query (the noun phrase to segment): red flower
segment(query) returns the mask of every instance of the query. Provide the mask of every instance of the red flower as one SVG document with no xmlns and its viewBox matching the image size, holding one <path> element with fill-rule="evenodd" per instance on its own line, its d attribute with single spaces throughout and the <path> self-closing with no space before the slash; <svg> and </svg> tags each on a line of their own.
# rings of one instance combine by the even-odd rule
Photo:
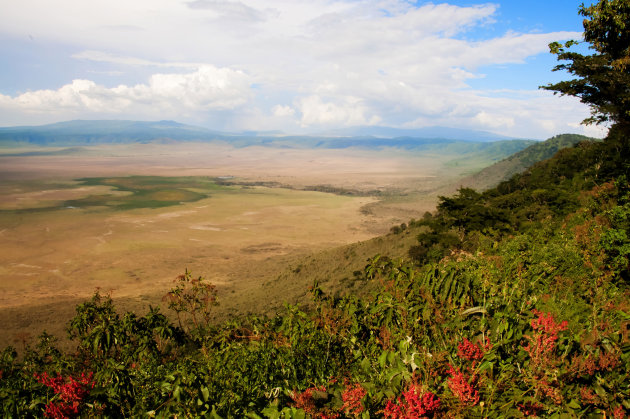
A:
<svg viewBox="0 0 630 419">
<path fill-rule="evenodd" d="M 534 364 L 541 365 L 547 360 L 554 350 L 558 339 L 558 333 L 568 328 L 568 322 L 564 321 L 560 323 L 556 323 L 551 313 L 544 313 L 534 309 L 533 312 L 537 317 L 531 321 L 531 325 L 535 332 L 533 335 L 524 336 L 529 342 L 524 349 L 528 352 Z"/>
<path fill-rule="evenodd" d="M 481 345 L 473 343 L 466 338 L 464 338 L 463 342 L 458 345 L 458 357 L 466 359 L 470 361 L 478 361 L 482 359 L 486 351 L 492 348 L 492 345 L 487 337 L 486 344 L 481 347 Z"/>
<path fill-rule="evenodd" d="M 388 400 L 384 412 L 384 418 L 387 418 L 398 419 L 403 417 L 402 408 L 400 404 L 401 401 L 399 397 L 398 402 L 399 403 L 395 403 L 391 400 Z"/>
<path fill-rule="evenodd" d="M 479 401 L 479 394 L 478 392 L 469 381 L 475 382 L 477 378 L 473 375 L 470 381 L 460 370 L 453 367 L 454 366 L 449 366 L 450 368 L 448 372 L 451 376 L 448 380 L 448 386 L 455 396 L 456 395 L 461 402 L 466 405 L 476 405 Z"/>
<path fill-rule="evenodd" d="M 437 413 L 440 408 L 440 400 L 436 395 L 431 392 L 423 392 L 421 388 L 415 384 L 411 384 L 406 392 L 402 392 L 402 398 L 398 398 L 396 404 L 390 399 L 385 407 L 384 414 L 384 418 L 398 419 L 419 418 L 430 417 Z"/>
<path fill-rule="evenodd" d="M 616 419 L 623 419 L 626 417 L 624 408 L 620 405 L 612 412 L 613 417 Z"/>
<path fill-rule="evenodd" d="M 365 389 L 359 384 L 357 384 L 351 387 L 347 387 L 342 394 L 342 399 L 344 403 L 342 407 L 345 411 L 356 416 L 360 415 L 364 411 L 364 407 L 361 401 L 367 393 Z"/>
<path fill-rule="evenodd" d="M 524 403 L 518 403 L 517 406 L 518 410 L 526 417 L 535 416 L 539 416 L 545 406 L 535 402 L 526 402 Z"/>
<path fill-rule="evenodd" d="M 531 325 L 534 330 L 542 329 L 543 332 L 550 335 L 556 335 L 560 331 L 566 330 L 568 326 L 568 321 L 563 321 L 557 325 L 551 313 L 546 314 L 535 309 L 531 311 L 539 318 L 531 320 Z"/>
<path fill-rule="evenodd" d="M 295 403 L 295 407 L 303 410 L 307 413 L 313 415 L 317 410 L 317 408 L 314 396 L 318 396 L 322 393 L 326 392 L 324 385 L 319 387 L 313 387 L 307 388 L 304 392 L 300 393 L 293 392 L 292 397 Z"/>
<path fill-rule="evenodd" d="M 327 407 L 326 408 L 325 403 L 328 399 L 328 395 L 324 386 L 314 387 L 307 388 L 304 392 L 300 393 L 293 392 L 292 396 L 291 396 L 295 403 L 295 407 L 299 409 L 303 409 L 310 417 L 321 419 L 335 419 L 339 417 L 339 414 L 332 411 Z"/>
<path fill-rule="evenodd" d="M 60 375 L 54 378 L 50 377 L 46 372 L 40 375 L 35 372 L 34 376 L 40 383 L 50 388 L 55 392 L 60 400 L 52 401 L 46 405 L 45 415 L 48 417 L 58 419 L 75 417 L 79 415 L 81 404 L 85 396 L 89 394 L 89 389 L 93 388 L 95 384 L 92 380 L 93 372 L 86 375 L 82 373 L 80 378 L 77 380 L 70 376 L 67 379 Z"/>
</svg>

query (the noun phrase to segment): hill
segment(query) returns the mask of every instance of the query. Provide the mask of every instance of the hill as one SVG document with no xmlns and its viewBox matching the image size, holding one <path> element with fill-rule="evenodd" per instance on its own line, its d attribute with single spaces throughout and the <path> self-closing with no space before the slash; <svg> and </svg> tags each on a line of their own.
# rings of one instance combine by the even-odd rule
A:
<svg viewBox="0 0 630 419">
<path fill-rule="evenodd" d="M 447 140 L 463 140 L 481 142 L 488 142 L 515 139 L 508 137 L 485 131 L 469 130 L 438 126 L 410 129 L 405 129 L 377 126 L 363 126 L 359 127 L 355 127 L 331 130 L 320 132 L 312 135 L 319 137 L 363 137 L 386 138 L 399 138 L 403 137 L 418 138 L 429 138 Z"/>
<path fill-rule="evenodd" d="M 181 124 L 173 121 L 160 121 L 154 122 L 119 120 L 77 120 L 37 126 L 0 127 L 0 143 L 25 143 L 38 145 L 55 146 L 93 145 L 95 144 L 148 142 L 161 139 L 171 139 L 179 141 L 206 141 L 227 138 L 229 134 L 188 125 Z"/>
<path fill-rule="evenodd" d="M 231 133 L 215 131 L 170 121 L 147 122 L 143 121 L 123 121 L 113 120 L 87 121 L 77 120 L 39 126 L 13 127 L 0 128 L 0 145 L 6 146 L 25 144 L 44 146 L 67 147 L 104 144 L 146 143 L 159 141 L 192 142 L 206 142 L 223 141 L 238 147 L 261 146 L 284 148 L 321 148 L 340 149 L 354 147 L 371 149 L 390 148 L 400 148 L 421 151 L 445 150 L 449 152 L 465 153 L 485 151 L 505 156 L 522 149 L 534 142 L 530 140 L 516 140 L 475 131 L 447 129 L 435 130 L 402 130 L 388 129 L 375 132 L 396 136 L 375 136 L 360 134 L 366 130 L 356 131 L 356 135 L 310 136 L 282 135 L 263 133 Z"/>
<path fill-rule="evenodd" d="M 564 148 L 572 147 L 582 141 L 596 141 L 596 139 L 576 134 L 560 134 L 541 142 L 537 142 L 487 167 L 476 173 L 465 177 L 456 183 L 458 187 L 468 187 L 483 190 L 493 187 L 517 174 L 521 173 L 538 162 L 551 158 L 558 151 Z M 454 189 L 450 188 L 451 194 Z"/>
</svg>

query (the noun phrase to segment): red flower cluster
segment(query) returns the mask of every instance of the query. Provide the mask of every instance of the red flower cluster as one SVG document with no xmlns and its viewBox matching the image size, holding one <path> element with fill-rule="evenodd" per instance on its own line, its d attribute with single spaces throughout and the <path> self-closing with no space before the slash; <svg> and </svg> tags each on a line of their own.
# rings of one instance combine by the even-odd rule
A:
<svg viewBox="0 0 630 419">
<path fill-rule="evenodd" d="M 595 404 L 599 403 L 599 396 L 593 392 L 594 391 L 587 387 L 583 387 L 580 389 L 580 393 L 581 401 L 585 404 L 591 404 L 595 405 Z"/>
<path fill-rule="evenodd" d="M 323 419 L 335 419 L 339 417 L 339 414 L 332 411 L 323 405 L 328 401 L 328 394 L 325 386 L 320 386 L 318 387 L 312 387 L 308 388 L 301 393 L 293 392 L 292 396 L 291 396 L 295 404 L 294 406 L 299 409 L 303 409 L 307 414 L 314 418 Z"/>
<path fill-rule="evenodd" d="M 526 417 L 532 417 L 530 416 L 538 417 L 543 410 L 544 406 L 538 403 L 534 402 L 528 402 L 522 403 L 518 403 L 517 406 L 518 410 Z"/>
<path fill-rule="evenodd" d="M 612 415 L 615 419 L 622 419 L 626 418 L 625 412 L 624 408 L 620 405 L 615 409 L 613 410 Z"/>
<path fill-rule="evenodd" d="M 448 385 L 450 389 L 459 399 L 464 405 L 476 405 L 479 401 L 479 394 L 478 392 L 469 381 L 475 382 L 477 378 L 473 375 L 470 381 L 459 369 L 449 365 L 450 368 L 448 372 L 451 376 L 448 380 Z"/>
<path fill-rule="evenodd" d="M 346 380 L 344 390 L 341 395 L 343 403 L 339 408 L 337 404 L 334 408 L 330 406 L 329 393 L 324 385 L 308 388 L 300 393 L 294 391 L 291 395 L 294 402 L 293 406 L 304 411 L 310 417 L 320 419 L 335 419 L 340 417 L 342 412 L 346 415 L 358 416 L 366 410 L 362 402 L 367 392 L 360 384 L 349 385 Z M 338 381 L 335 379 L 331 379 L 328 384 L 333 384 Z"/>
<path fill-rule="evenodd" d="M 492 344 L 490 343 L 489 338 L 486 338 L 486 342 L 483 346 L 474 343 L 470 341 L 466 338 L 464 338 L 463 342 L 458 345 L 458 357 L 466 359 L 470 361 L 477 361 L 481 360 L 486 352 L 492 348 Z"/>
<path fill-rule="evenodd" d="M 46 405 L 45 416 L 57 419 L 74 417 L 78 416 L 82 401 L 89 394 L 89 390 L 93 388 L 95 384 L 92 380 L 93 373 L 91 372 L 86 376 L 83 372 L 77 380 L 70 376 L 67 379 L 60 375 L 54 378 L 49 376 L 45 371 L 42 375 L 35 373 L 34 376 L 40 383 L 52 389 L 58 398 L 58 401 L 52 401 Z"/>
<path fill-rule="evenodd" d="M 312 415 L 317 411 L 316 398 L 319 399 L 323 398 L 322 395 L 326 394 L 326 390 L 324 386 L 314 387 L 307 388 L 304 392 L 300 393 L 293 392 L 292 397 L 295 403 L 295 407 L 303 410 L 307 413 Z"/>
<path fill-rule="evenodd" d="M 359 384 L 346 388 L 342 394 L 343 405 L 342 409 L 348 413 L 357 416 L 361 414 L 365 410 L 362 401 L 363 397 L 367 394 L 366 390 Z"/>
<path fill-rule="evenodd" d="M 531 325 L 535 332 L 532 336 L 525 336 L 529 341 L 528 345 L 524 348 L 529 354 L 535 364 L 541 364 L 544 359 L 554 351 L 559 332 L 567 329 L 568 325 L 567 321 L 556 323 L 551 313 L 544 313 L 534 309 L 533 312 L 537 317 L 531 321 Z"/>
<path fill-rule="evenodd" d="M 578 377 L 585 377 L 593 376 L 596 372 L 603 371 L 610 371 L 619 366 L 620 362 L 619 355 L 610 352 L 606 352 L 598 355 L 588 354 L 575 356 L 571 361 L 571 365 L 569 371 L 574 375 Z"/>
<path fill-rule="evenodd" d="M 557 384 L 554 385 L 550 383 L 545 379 L 539 379 L 535 384 L 535 386 L 540 393 L 542 395 L 548 398 L 549 400 L 557 405 L 561 405 L 564 400 L 561 390 L 557 386 Z"/>
<path fill-rule="evenodd" d="M 389 400 L 384 411 L 384 418 L 399 419 L 432 417 L 440 408 L 440 399 L 434 394 L 430 392 L 423 392 L 416 384 L 411 384 L 407 391 L 403 392 L 401 397 L 398 398 L 396 402 Z"/>
<path fill-rule="evenodd" d="M 531 325 L 534 330 L 538 330 L 540 329 L 545 333 L 549 335 L 555 335 L 557 339 L 557 333 L 560 331 L 566 330 L 568 326 L 568 322 L 564 321 L 559 324 L 555 323 L 553 316 L 550 312 L 546 314 L 535 309 L 531 311 L 539 318 L 531 320 Z"/>
</svg>

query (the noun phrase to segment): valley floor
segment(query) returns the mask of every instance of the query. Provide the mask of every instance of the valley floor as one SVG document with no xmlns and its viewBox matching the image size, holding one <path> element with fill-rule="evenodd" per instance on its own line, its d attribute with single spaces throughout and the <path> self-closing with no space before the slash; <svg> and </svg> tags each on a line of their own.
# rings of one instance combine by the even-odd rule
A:
<svg viewBox="0 0 630 419">
<path fill-rule="evenodd" d="M 238 149 L 223 145 L 158 145 L 85 147 L 79 154 L 52 156 L 0 156 L 0 234 L 4 246 L 0 261 L 0 318 L 5 326 L 0 334 L 0 346 L 17 345 L 35 338 L 43 329 L 61 337 L 77 303 L 89 298 L 96 289 L 112 295 L 121 309 L 145 312 L 149 304 L 157 306 L 177 275 L 187 269 L 197 276 L 203 276 L 218 286 L 221 304 L 217 311 L 218 318 L 249 312 L 273 312 L 286 302 L 300 301 L 313 280 L 343 279 L 362 266 L 345 266 L 342 252 L 356 252 L 360 244 L 349 250 L 343 246 L 363 242 L 364 260 L 380 251 L 396 252 L 380 239 L 380 243 L 369 240 L 388 232 L 390 227 L 420 216 L 435 206 L 436 190 L 465 174 L 469 167 L 456 170 L 446 164 L 450 156 L 424 156 L 390 151 L 273 149 L 260 147 Z M 210 192 L 207 198 L 166 207 L 122 210 L 107 205 L 81 208 L 62 206 L 65 201 L 112 195 L 112 201 L 127 193 L 103 186 L 85 186 L 72 179 L 97 176 L 128 176 L 133 175 L 170 176 L 207 176 L 229 180 L 233 184 Z M 308 272 L 309 261 L 332 257 L 332 272 Z M 321 185 L 350 193 L 345 195 L 303 190 Z M 253 183 L 272 185 L 276 187 L 249 186 Z"/>
</svg>

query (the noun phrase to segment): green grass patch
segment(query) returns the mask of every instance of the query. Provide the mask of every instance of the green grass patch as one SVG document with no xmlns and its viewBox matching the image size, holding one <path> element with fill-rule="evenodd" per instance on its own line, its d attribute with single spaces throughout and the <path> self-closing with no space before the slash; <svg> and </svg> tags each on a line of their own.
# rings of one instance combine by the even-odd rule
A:
<svg viewBox="0 0 630 419">
<path fill-rule="evenodd" d="M 194 202 L 210 197 L 212 193 L 233 191 L 236 187 L 217 184 L 213 178 L 205 177 L 171 177 L 149 176 L 130 176 L 128 177 L 98 177 L 77 179 L 74 184 L 34 185 L 26 184 L 21 188 L 23 192 L 36 192 L 40 190 L 48 189 L 52 186 L 59 189 L 70 189 L 91 186 L 105 186 L 111 188 L 112 193 L 98 193 L 72 199 L 61 200 L 45 206 L 2 210 L 1 212 L 23 213 L 59 210 L 63 208 L 104 209 L 124 210 L 146 208 L 158 208 L 177 205 L 187 202 Z"/>
<path fill-rule="evenodd" d="M 81 186 L 89 186 L 102 185 L 109 186 L 118 191 L 125 191 L 131 194 L 123 196 L 109 195 L 93 195 L 81 199 L 65 201 L 63 205 L 81 208 L 101 206 L 122 210 L 145 208 L 157 208 L 176 205 L 185 202 L 194 202 L 209 197 L 211 192 L 231 189 L 225 186 L 217 185 L 212 178 L 202 177 L 171 177 L 149 176 L 130 176 L 128 177 L 109 177 L 87 178 L 78 179 Z"/>
<path fill-rule="evenodd" d="M 101 185 L 110 186 L 122 191 L 156 191 L 166 189 L 187 189 L 194 188 L 206 191 L 213 190 L 225 189 L 225 187 L 216 183 L 213 178 L 205 177 L 173 177 L 151 176 L 129 176 L 127 177 L 98 177 L 77 179 L 81 184 L 86 186 Z"/>
</svg>

